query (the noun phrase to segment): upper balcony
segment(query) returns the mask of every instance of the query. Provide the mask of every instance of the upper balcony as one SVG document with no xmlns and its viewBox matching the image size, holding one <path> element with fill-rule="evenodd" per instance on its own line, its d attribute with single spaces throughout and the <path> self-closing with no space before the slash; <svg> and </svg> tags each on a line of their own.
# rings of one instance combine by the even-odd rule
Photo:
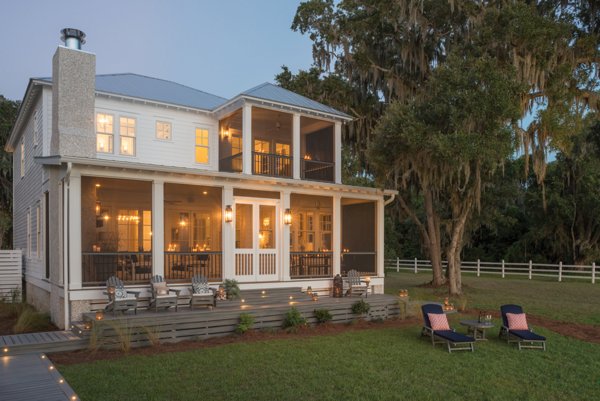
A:
<svg viewBox="0 0 600 401">
<path fill-rule="evenodd" d="M 335 123 L 328 121 L 270 109 L 246 105 L 219 121 L 219 170 L 224 171 L 266 176 L 330 182 L 336 182 Z"/>
</svg>

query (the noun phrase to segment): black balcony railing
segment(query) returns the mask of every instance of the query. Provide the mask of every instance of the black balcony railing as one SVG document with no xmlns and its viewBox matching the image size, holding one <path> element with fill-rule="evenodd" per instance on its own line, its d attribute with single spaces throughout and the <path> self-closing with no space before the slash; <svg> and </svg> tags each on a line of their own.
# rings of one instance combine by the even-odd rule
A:
<svg viewBox="0 0 600 401">
<path fill-rule="evenodd" d="M 341 261 L 341 270 L 342 276 L 346 276 L 348 271 L 352 270 L 356 270 L 363 275 L 374 275 L 377 273 L 376 266 L 376 252 L 348 252 L 342 254 Z"/>
<path fill-rule="evenodd" d="M 242 153 L 238 153 L 234 155 L 232 155 L 219 160 L 219 170 L 226 172 L 243 172 L 243 162 Z"/>
<path fill-rule="evenodd" d="M 253 156 L 253 174 L 277 177 L 292 177 L 292 160 L 291 156 L 257 152 L 252 152 Z"/>
<path fill-rule="evenodd" d="M 113 275 L 118 277 L 127 284 L 133 284 L 148 283 L 152 275 L 152 252 L 137 252 L 133 253 L 123 252 L 106 253 L 90 252 L 84 252 L 82 255 L 82 284 L 85 286 L 104 286 L 108 278 Z"/>
<path fill-rule="evenodd" d="M 332 275 L 332 252 L 290 252 L 290 277 L 293 279 L 331 277 Z"/>
<path fill-rule="evenodd" d="M 334 181 L 334 168 L 335 164 L 331 162 L 327 162 L 303 159 L 301 161 L 301 177 L 302 179 L 319 181 L 332 182 Z"/>
<path fill-rule="evenodd" d="M 182 281 L 189 282 L 194 275 L 202 275 L 208 278 L 209 281 L 222 281 L 222 253 L 220 252 L 165 252 L 165 278 L 169 281 Z"/>
</svg>

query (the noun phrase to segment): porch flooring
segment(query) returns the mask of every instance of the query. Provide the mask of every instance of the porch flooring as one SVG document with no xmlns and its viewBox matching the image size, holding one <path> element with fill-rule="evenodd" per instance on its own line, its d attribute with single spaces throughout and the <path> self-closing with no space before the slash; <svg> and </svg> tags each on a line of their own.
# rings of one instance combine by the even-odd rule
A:
<svg viewBox="0 0 600 401">
<path fill-rule="evenodd" d="M 53 331 L 51 332 L 40 332 L 0 336 L 0 355 L 18 355 L 31 353 L 52 352 L 66 351 L 82 349 L 87 346 L 87 339 L 81 337 L 71 331 Z"/>
<path fill-rule="evenodd" d="M 23 401 L 74 401 L 79 400 L 74 391 L 62 377 L 45 354 L 35 353 L 34 354 L 22 355 L 4 356 L 0 357 L 2 361 L 0 365 L 0 400 Z"/>
</svg>

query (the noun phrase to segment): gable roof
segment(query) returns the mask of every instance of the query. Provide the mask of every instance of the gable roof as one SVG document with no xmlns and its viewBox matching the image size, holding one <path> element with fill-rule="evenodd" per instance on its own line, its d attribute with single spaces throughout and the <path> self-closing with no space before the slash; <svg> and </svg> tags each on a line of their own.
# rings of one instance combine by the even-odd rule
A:
<svg viewBox="0 0 600 401">
<path fill-rule="evenodd" d="M 241 93 L 238 97 L 248 97 L 271 101 L 285 104 L 338 116 L 345 118 L 351 118 L 350 116 L 333 108 L 291 91 L 276 85 L 266 82 L 262 84 Z"/>
<path fill-rule="evenodd" d="M 100 92 L 116 94 L 130 97 L 193 108 L 207 110 L 212 110 L 227 101 L 225 98 L 170 81 L 131 73 L 123 73 L 121 74 L 112 74 L 96 75 L 96 91 Z M 52 83 L 52 78 L 38 78 L 40 80 Z"/>
</svg>

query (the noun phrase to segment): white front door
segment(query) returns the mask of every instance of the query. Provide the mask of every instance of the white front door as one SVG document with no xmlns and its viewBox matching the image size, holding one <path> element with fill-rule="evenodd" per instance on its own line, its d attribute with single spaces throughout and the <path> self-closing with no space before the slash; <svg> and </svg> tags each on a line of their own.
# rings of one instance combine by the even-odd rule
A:
<svg viewBox="0 0 600 401">
<path fill-rule="evenodd" d="M 235 267 L 235 278 L 241 282 L 266 281 L 276 281 L 279 277 L 278 267 L 279 227 L 280 214 L 277 200 L 236 198 L 234 218 L 235 230 L 234 259 Z"/>
</svg>

